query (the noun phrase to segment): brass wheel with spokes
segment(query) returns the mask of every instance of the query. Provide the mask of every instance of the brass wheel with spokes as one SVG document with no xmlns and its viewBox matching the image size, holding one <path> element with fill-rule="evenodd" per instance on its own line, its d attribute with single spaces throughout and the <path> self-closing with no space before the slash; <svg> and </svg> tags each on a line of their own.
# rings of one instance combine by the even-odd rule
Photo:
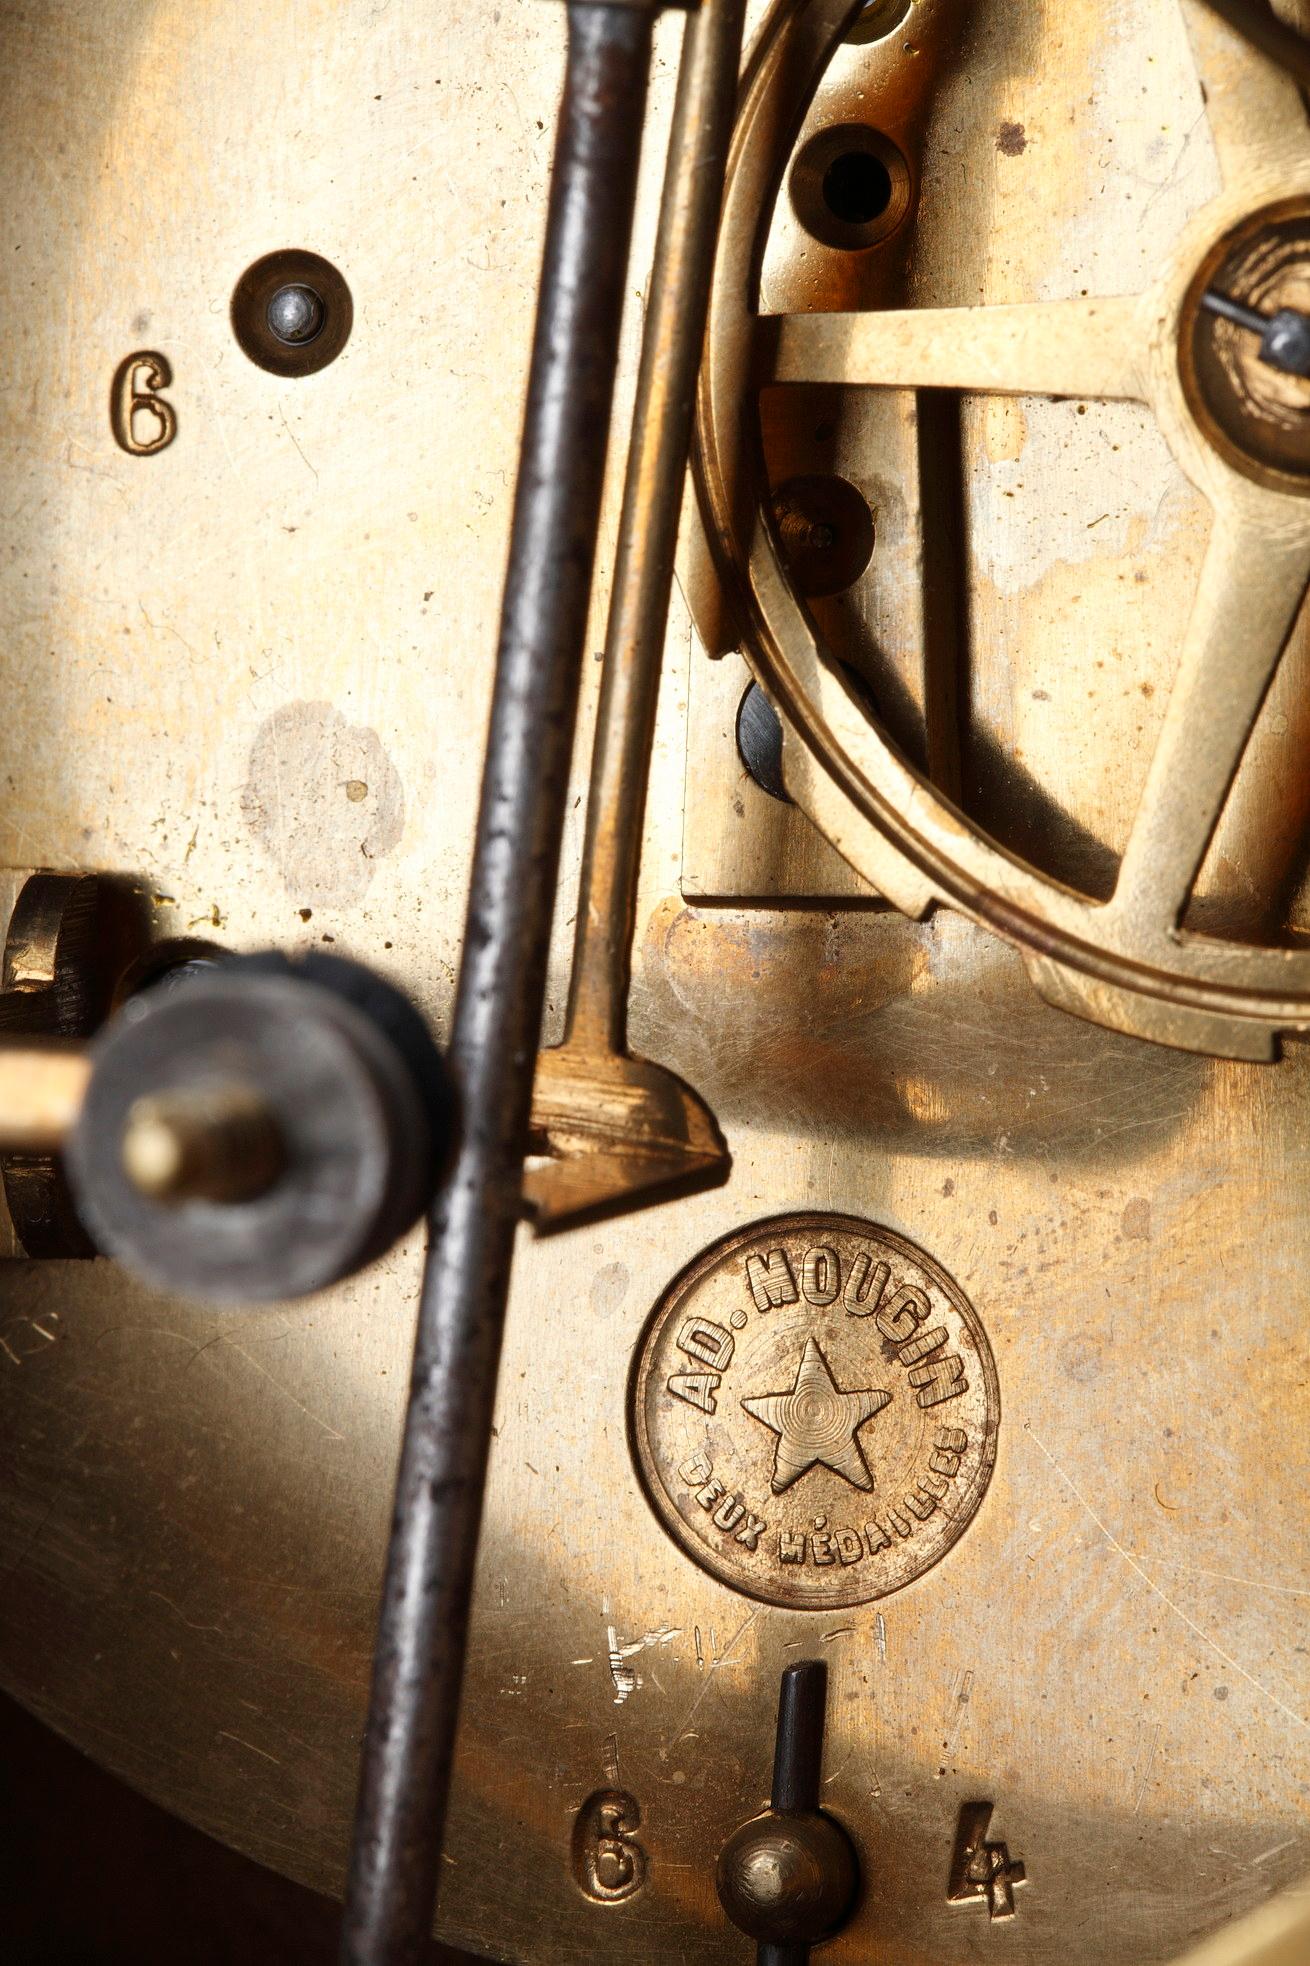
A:
<svg viewBox="0 0 1310 1966">
<path fill-rule="evenodd" d="M 759 267 L 790 144 L 830 60 L 860 9 L 843 0 L 779 7 L 757 53 L 738 117 L 701 389 L 698 472 L 715 557 L 741 608 L 748 658 L 785 723 L 787 784 L 794 798 L 860 873 L 911 914 L 945 901 L 1016 942 L 1043 994 L 1085 1016 L 1157 1040 L 1234 1057 L 1272 1057 L 1279 1032 L 1310 1030 L 1310 952 L 1205 936 L 1184 925 L 1185 910 L 1310 580 L 1310 481 L 1262 438 L 1259 414 L 1236 432 L 1218 428 L 1193 356 L 1205 283 L 1240 250 L 1278 234 L 1310 265 L 1310 128 L 1293 84 L 1193 0 L 1182 1 L 1225 186 L 1194 218 L 1145 292 L 1011 305 L 771 315 L 759 312 Z M 1212 507 L 1211 531 L 1158 738 L 1109 900 L 1090 899 L 999 846 L 901 755 L 824 648 L 787 572 L 764 492 L 757 396 L 773 385 L 816 384 L 1137 401 L 1150 407 L 1178 464 Z"/>
</svg>

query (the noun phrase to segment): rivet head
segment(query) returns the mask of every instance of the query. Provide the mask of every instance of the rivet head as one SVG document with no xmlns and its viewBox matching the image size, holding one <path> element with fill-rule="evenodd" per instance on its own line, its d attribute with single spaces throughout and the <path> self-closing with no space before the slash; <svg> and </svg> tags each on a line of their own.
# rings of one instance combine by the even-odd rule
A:
<svg viewBox="0 0 1310 1966">
<path fill-rule="evenodd" d="M 308 286 L 298 283 L 290 283 L 279 288 L 269 299 L 266 316 L 269 329 L 281 341 L 290 346 L 302 346 L 314 339 L 323 326 L 325 311 L 321 297 Z"/>
</svg>

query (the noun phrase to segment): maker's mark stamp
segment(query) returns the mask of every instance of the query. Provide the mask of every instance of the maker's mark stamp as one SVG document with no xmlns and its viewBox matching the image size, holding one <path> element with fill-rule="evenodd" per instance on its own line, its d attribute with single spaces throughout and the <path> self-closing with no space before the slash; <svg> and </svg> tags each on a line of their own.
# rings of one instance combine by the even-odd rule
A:
<svg viewBox="0 0 1310 1966">
<path fill-rule="evenodd" d="M 683 1549 L 721 1580 L 769 1603 L 803 1609 L 848 1606 L 884 1596 L 928 1570 L 961 1535 L 981 1501 L 995 1458 L 999 1397 L 994 1361 L 979 1318 L 960 1290 L 930 1257 L 890 1231 L 850 1217 L 806 1213 L 767 1221 L 717 1242 L 668 1288 L 642 1337 L 633 1381 L 634 1433 L 641 1472 L 655 1509 Z"/>
</svg>

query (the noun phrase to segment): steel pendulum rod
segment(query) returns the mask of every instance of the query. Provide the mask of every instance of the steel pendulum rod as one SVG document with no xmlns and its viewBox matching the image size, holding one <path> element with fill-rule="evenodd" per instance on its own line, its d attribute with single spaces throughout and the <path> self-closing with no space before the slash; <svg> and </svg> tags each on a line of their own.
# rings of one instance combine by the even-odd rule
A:
<svg viewBox="0 0 1310 1966">
<path fill-rule="evenodd" d="M 451 1176 L 433 1208 L 380 1621 L 342 1928 L 342 1966 L 414 1966 L 431 1932 L 513 1241 L 520 1214 L 522 1173 L 593 565 L 656 5 L 569 3 L 567 68 L 554 166 L 494 689 L 450 1054 L 462 1104 L 462 1134 Z"/>
</svg>

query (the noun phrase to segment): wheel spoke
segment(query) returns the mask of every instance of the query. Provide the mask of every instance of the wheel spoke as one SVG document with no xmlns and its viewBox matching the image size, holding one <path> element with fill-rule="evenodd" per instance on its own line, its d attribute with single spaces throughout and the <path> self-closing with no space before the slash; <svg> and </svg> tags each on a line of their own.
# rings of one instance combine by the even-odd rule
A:
<svg viewBox="0 0 1310 1966">
<path fill-rule="evenodd" d="M 1162 729 L 1123 858 L 1112 908 L 1145 928 L 1174 928 L 1181 916 L 1310 579 L 1310 509 L 1290 499 L 1244 488 L 1230 504 L 1218 507 Z"/>
<path fill-rule="evenodd" d="M 1183 8 L 1199 78 L 1204 89 L 1207 118 L 1225 180 L 1228 184 L 1255 169 L 1310 158 L 1310 124 L 1296 82 L 1286 70 L 1257 49 L 1206 0 L 1187 0 Z"/>
<path fill-rule="evenodd" d="M 1098 398 L 1141 398 L 1145 392 L 1141 369 L 1145 340 L 1140 299 L 1116 297 L 949 309 L 792 314 L 761 319 L 766 374 L 779 381 L 952 389 L 993 393 Z"/>
</svg>

